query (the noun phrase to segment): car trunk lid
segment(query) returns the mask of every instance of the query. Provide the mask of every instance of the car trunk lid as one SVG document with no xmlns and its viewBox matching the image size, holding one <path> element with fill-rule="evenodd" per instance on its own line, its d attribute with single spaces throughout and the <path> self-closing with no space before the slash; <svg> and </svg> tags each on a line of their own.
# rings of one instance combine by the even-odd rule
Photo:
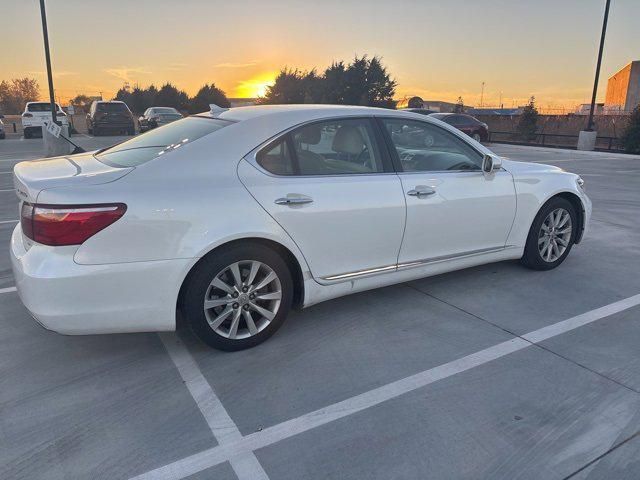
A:
<svg viewBox="0 0 640 480">
<path fill-rule="evenodd" d="M 14 184 L 16 193 L 20 200 L 35 203 L 40 192 L 46 189 L 61 187 L 96 185 L 111 182 L 120 178 L 132 171 L 134 167 L 116 167 L 107 165 L 97 160 L 91 152 L 78 155 L 55 157 L 45 159 L 21 162 L 14 167 Z"/>
</svg>

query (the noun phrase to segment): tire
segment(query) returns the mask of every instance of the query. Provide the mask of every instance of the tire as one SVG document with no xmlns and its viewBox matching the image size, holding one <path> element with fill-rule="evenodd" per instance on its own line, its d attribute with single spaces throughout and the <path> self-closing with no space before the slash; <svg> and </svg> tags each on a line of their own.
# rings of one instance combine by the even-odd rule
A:
<svg viewBox="0 0 640 480">
<path fill-rule="evenodd" d="M 134 136 L 135 134 L 135 128 L 131 128 L 127 130 L 127 135 Z"/>
<path fill-rule="evenodd" d="M 574 206 L 567 200 L 561 197 L 554 197 L 543 205 L 531 225 L 521 263 L 527 267 L 536 270 L 550 270 L 560 265 L 567 257 L 575 241 L 578 230 L 578 218 Z M 562 226 L 553 226 L 553 220 L 558 219 L 558 215 L 562 215 L 558 224 Z M 561 212 L 567 212 L 570 221 L 563 222 L 565 217 Z M 568 224 L 571 231 L 566 232 Z M 552 247 L 555 241 L 556 248 Z M 561 241 L 567 242 L 565 246 Z M 554 216 L 550 217 L 553 211 Z M 550 239 L 549 244 L 546 242 Z"/>
<path fill-rule="evenodd" d="M 23 133 L 23 137 L 26 139 L 30 139 L 32 135 L 31 132 L 31 130 L 27 128 L 28 129 L 25 129 Z"/>
<path fill-rule="evenodd" d="M 100 132 L 98 128 L 94 126 L 92 129 L 92 134 L 95 138 L 96 137 L 100 136 Z"/>
<path fill-rule="evenodd" d="M 480 142 L 481 142 L 481 135 L 478 133 L 476 132 L 472 134 L 472 137 L 475 141 Z"/>
<path fill-rule="evenodd" d="M 285 261 L 273 250 L 263 245 L 254 243 L 247 243 L 224 247 L 203 258 L 192 271 L 186 281 L 181 302 L 181 311 L 192 330 L 204 343 L 219 350 L 234 351 L 250 348 L 262 343 L 275 333 L 284 322 L 291 308 L 293 297 L 293 283 L 291 273 Z M 233 281 L 232 265 L 238 265 L 237 273 L 241 275 L 242 285 L 249 283 L 251 287 L 246 293 L 237 287 L 237 282 Z M 254 263 L 260 264 L 252 281 L 251 274 Z M 270 279 L 272 272 L 276 277 L 260 288 L 260 284 Z M 215 306 L 205 310 L 205 299 Z M 225 292 L 215 285 L 220 285 L 220 280 L 227 287 Z M 255 297 L 256 296 L 270 296 L 270 300 L 263 300 Z M 245 312 L 248 312 L 253 328 L 251 329 Z M 249 295 L 254 295 L 254 301 L 250 299 Z M 267 312 L 268 316 L 263 316 L 261 312 Z M 236 331 L 232 333 L 234 321 Z M 280 299 L 276 299 L 279 290 Z M 232 287 L 233 293 L 227 289 Z M 266 317 L 274 315 L 270 320 Z"/>
</svg>

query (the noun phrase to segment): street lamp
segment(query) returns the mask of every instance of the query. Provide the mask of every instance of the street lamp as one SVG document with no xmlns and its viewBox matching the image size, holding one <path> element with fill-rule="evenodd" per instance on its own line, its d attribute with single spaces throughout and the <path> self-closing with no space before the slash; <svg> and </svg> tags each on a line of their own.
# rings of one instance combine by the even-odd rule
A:
<svg viewBox="0 0 640 480">
<path fill-rule="evenodd" d="M 593 131 L 593 117 L 594 113 L 597 89 L 599 78 L 602 57 L 604 44 L 607 25 L 610 4 L 610 0 L 606 0 L 605 10 L 604 15 L 598 56 L 593 90 L 587 127 L 587 131 Z"/>
<path fill-rule="evenodd" d="M 54 92 L 52 72 L 51 66 L 47 24 L 45 6 L 44 0 L 40 0 L 40 8 L 41 14 L 44 43 L 46 65 L 50 100 L 50 105 L 53 123 L 58 124 L 56 116 L 56 110 Z"/>
</svg>

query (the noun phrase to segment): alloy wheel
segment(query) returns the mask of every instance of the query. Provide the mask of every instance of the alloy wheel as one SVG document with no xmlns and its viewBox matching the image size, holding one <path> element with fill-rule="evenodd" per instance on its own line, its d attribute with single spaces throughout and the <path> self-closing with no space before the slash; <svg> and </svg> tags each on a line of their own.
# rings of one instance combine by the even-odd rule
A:
<svg viewBox="0 0 640 480">
<path fill-rule="evenodd" d="M 542 259 L 548 263 L 552 263 L 558 260 L 568 248 L 572 232 L 572 225 L 571 216 L 569 212 L 563 208 L 557 208 L 548 214 L 541 226 L 538 236 L 538 250 Z"/>
<path fill-rule="evenodd" d="M 211 329 L 220 336 L 230 339 L 244 339 L 257 334 L 266 328 L 275 317 L 279 309 L 282 297 L 282 286 L 278 276 L 273 269 L 264 263 L 254 260 L 243 260 L 227 266 L 214 277 L 206 291 L 204 301 L 204 310 L 206 319 Z"/>
</svg>

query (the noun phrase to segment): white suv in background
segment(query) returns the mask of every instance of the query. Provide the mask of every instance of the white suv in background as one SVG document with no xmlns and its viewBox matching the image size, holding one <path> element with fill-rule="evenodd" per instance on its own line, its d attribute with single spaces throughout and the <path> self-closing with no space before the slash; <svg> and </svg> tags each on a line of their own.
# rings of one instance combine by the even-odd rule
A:
<svg viewBox="0 0 640 480">
<path fill-rule="evenodd" d="M 42 134 L 42 128 L 44 127 L 44 123 L 51 120 L 51 108 L 49 102 L 26 102 L 25 109 L 22 115 L 22 122 L 24 138 L 28 139 L 33 137 L 35 132 L 36 133 Z M 69 122 L 67 117 L 60 105 L 56 103 L 56 112 L 57 120 L 63 125 L 69 126 Z"/>
</svg>

